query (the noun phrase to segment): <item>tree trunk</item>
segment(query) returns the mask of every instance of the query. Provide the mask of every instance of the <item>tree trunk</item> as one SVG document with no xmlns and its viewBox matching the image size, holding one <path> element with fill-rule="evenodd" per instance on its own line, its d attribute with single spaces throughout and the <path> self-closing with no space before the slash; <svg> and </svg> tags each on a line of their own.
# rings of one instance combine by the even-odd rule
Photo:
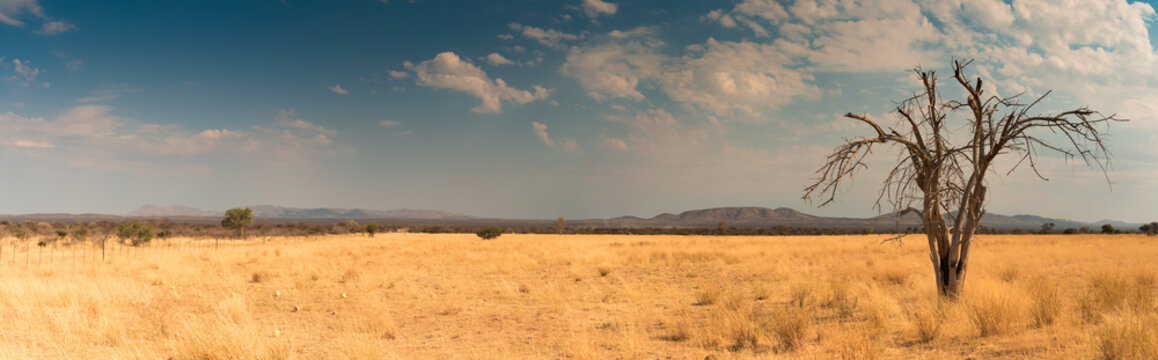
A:
<svg viewBox="0 0 1158 360">
<path fill-rule="evenodd" d="M 938 295 L 944 299 L 955 300 L 958 298 L 963 284 L 963 275 L 956 270 L 955 267 L 950 265 L 948 259 L 942 259 L 939 265 L 936 269 Z"/>
</svg>

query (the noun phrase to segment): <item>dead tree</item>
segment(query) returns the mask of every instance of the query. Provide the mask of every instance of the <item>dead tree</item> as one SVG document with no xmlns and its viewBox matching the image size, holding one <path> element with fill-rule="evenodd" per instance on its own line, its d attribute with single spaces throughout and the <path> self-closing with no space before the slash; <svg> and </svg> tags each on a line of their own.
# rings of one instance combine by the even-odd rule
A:
<svg viewBox="0 0 1158 360">
<path fill-rule="evenodd" d="M 1019 158 L 1009 171 L 1010 173 L 1026 162 L 1039 178 L 1048 181 L 1036 166 L 1041 152 L 1057 153 L 1069 160 L 1080 159 L 1088 166 L 1100 169 L 1108 180 L 1109 153 L 1104 141 L 1103 129 L 1112 121 L 1125 121 L 1112 115 L 1106 116 L 1084 107 L 1055 114 L 1030 114 L 1031 110 L 1047 96 L 1048 92 L 1028 103 L 1019 102 L 1020 94 L 1004 98 L 984 94 L 982 79 L 970 81 L 964 72 L 971 61 L 953 61 L 953 79 L 964 91 L 965 101 L 942 98 L 935 73 L 918 67 L 913 70 L 923 89 L 896 106 L 896 127 L 884 127 L 866 115 L 847 113 L 845 117 L 859 121 L 872 128 L 874 136 L 848 139 L 828 156 L 824 165 L 817 170 L 815 182 L 804 190 L 805 200 L 822 200 L 821 207 L 834 201 L 840 184 L 850 181 L 857 169 L 866 168 L 865 160 L 875 144 L 899 146 L 901 150 L 898 162 L 887 175 L 874 207 L 880 212 L 882 203 L 890 204 L 898 217 L 912 212 L 920 214 L 927 238 L 939 295 L 948 298 L 957 298 L 968 268 L 968 257 L 975 232 L 985 212 L 987 189 L 986 175 L 995 170 L 992 165 L 1001 154 L 1016 154 Z M 966 133 L 954 137 L 951 131 L 967 128 Z"/>
</svg>

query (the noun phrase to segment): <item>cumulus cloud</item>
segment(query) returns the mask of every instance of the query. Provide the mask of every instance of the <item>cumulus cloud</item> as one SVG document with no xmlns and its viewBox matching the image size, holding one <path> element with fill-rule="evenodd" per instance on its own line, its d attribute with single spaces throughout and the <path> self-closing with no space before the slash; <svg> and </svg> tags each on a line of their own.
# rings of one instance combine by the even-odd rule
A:
<svg viewBox="0 0 1158 360">
<path fill-rule="evenodd" d="M 493 66 L 506 65 L 510 65 L 514 64 L 514 62 L 497 53 L 492 53 L 488 55 L 487 54 L 486 59 L 489 64 Z"/>
<path fill-rule="evenodd" d="M 820 95 L 820 90 L 813 84 L 811 75 L 797 68 L 792 56 L 772 45 L 747 42 L 723 42 L 709 38 L 706 43 L 689 47 L 685 55 L 676 57 L 663 54 L 662 43 L 648 40 L 618 41 L 587 47 L 573 47 L 562 69 L 563 74 L 574 77 L 590 96 L 598 100 L 621 98 L 643 101 L 642 84 L 654 84 L 672 100 L 719 115 L 757 115 L 767 109 L 776 109 L 798 98 L 812 98 Z"/>
<path fill-rule="evenodd" d="M 401 79 L 405 78 L 409 76 L 409 73 L 403 71 L 399 71 L 391 70 L 388 73 L 391 78 L 397 79 Z"/>
<path fill-rule="evenodd" d="M 597 17 L 601 15 L 612 15 L 616 13 L 619 5 L 601 0 L 583 0 L 582 7 L 584 14 L 589 17 Z"/>
<path fill-rule="evenodd" d="M 331 87 L 326 87 L 332 92 L 338 94 L 346 95 L 349 94 L 349 91 L 341 87 L 340 84 L 338 84 Z"/>
<path fill-rule="evenodd" d="M 557 142 L 548 135 L 546 125 L 538 122 L 532 122 L 532 126 L 534 131 L 541 142 L 550 147 L 556 147 L 568 152 L 572 152 L 576 151 L 578 147 L 576 141 L 569 139 L 563 139 Z"/>
<path fill-rule="evenodd" d="M 510 87 L 501 79 L 497 78 L 493 80 L 480 68 L 461 58 L 452 52 L 444 52 L 437 55 L 432 59 L 415 64 L 407 62 L 403 65 L 415 74 L 417 84 L 423 86 L 434 88 L 455 90 L 467 93 L 479 98 L 482 102 L 479 106 L 472 108 L 472 111 L 482 113 L 501 113 L 503 101 L 519 105 L 548 98 L 551 91 L 537 85 L 533 87 L 534 92 Z"/>
<path fill-rule="evenodd" d="M 547 47 L 556 48 L 561 48 L 563 41 L 579 40 L 579 35 L 570 34 L 551 29 L 543 29 L 531 26 L 522 25 L 517 23 L 510 23 L 509 26 L 512 30 L 521 31 L 521 35 L 525 38 L 532 39 Z"/>
<path fill-rule="evenodd" d="M 575 78 L 590 96 L 598 100 L 621 98 L 636 100 L 643 100 L 644 96 L 638 89 L 642 80 L 657 77 L 662 73 L 663 64 L 670 59 L 658 52 L 663 43 L 650 43 L 639 41 L 619 42 L 572 48 L 561 71 L 565 75 Z"/>
</svg>

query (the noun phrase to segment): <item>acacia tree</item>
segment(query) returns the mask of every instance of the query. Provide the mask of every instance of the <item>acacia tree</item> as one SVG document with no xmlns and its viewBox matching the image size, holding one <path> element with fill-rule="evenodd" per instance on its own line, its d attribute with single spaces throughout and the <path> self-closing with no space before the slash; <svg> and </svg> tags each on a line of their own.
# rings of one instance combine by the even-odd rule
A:
<svg viewBox="0 0 1158 360">
<path fill-rule="evenodd" d="M 226 211 L 226 212 L 220 226 L 231 229 L 237 229 L 239 232 L 239 236 L 241 239 L 245 239 L 245 228 L 254 221 L 254 217 L 251 208 L 234 208 Z"/>
<path fill-rule="evenodd" d="M 1112 115 L 1106 116 L 1085 107 L 1053 114 L 1034 114 L 1030 113 L 1050 92 L 1025 103 L 1019 101 L 1020 94 L 1010 97 L 986 95 L 980 78 L 970 82 L 965 72 L 971 61 L 953 61 L 953 78 L 963 91 L 965 99 L 946 99 L 941 96 L 935 73 L 918 67 L 913 70 L 923 89 L 896 105 L 896 127 L 883 127 L 866 115 L 849 113 L 844 116 L 863 123 L 873 129 L 873 136 L 848 139 L 828 156 L 825 164 L 817 170 L 817 180 L 803 191 L 805 200 L 821 199 L 823 206 L 833 202 L 840 184 L 850 181 L 857 169 L 866 168 L 865 160 L 876 144 L 900 146 L 900 158 L 884 181 L 875 206 L 879 212 L 883 202 L 891 205 L 898 217 L 912 212 L 920 214 L 928 244 L 939 295 L 948 298 L 957 298 L 968 268 L 968 256 L 974 235 L 984 214 L 987 191 L 986 175 L 993 171 L 993 161 L 1003 154 L 1016 154 L 1019 159 L 1008 172 L 1027 162 L 1039 179 L 1047 180 L 1037 168 L 1037 159 L 1043 151 L 1059 154 L 1068 160 L 1081 159 L 1087 166 L 1096 167 L 1106 175 L 1109 157 L 1102 130 L 1110 121 L 1125 121 Z M 953 137 L 952 129 L 968 131 Z"/>
</svg>

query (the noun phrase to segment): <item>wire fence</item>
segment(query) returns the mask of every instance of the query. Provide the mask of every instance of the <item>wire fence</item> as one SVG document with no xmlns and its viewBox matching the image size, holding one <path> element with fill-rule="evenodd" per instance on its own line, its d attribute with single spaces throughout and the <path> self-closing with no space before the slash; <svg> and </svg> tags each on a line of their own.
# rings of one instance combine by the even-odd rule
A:
<svg viewBox="0 0 1158 360">
<path fill-rule="evenodd" d="M 301 237 L 251 238 L 247 240 L 203 238 L 181 238 L 154 240 L 137 246 L 114 239 L 87 241 L 46 241 L 35 239 L 20 241 L 13 238 L 0 238 L 0 267 L 15 267 L 38 268 L 85 265 L 97 265 L 128 261 L 160 255 L 195 254 L 233 248 L 259 246 L 279 243 L 290 244 L 321 240 L 320 236 Z"/>
</svg>

